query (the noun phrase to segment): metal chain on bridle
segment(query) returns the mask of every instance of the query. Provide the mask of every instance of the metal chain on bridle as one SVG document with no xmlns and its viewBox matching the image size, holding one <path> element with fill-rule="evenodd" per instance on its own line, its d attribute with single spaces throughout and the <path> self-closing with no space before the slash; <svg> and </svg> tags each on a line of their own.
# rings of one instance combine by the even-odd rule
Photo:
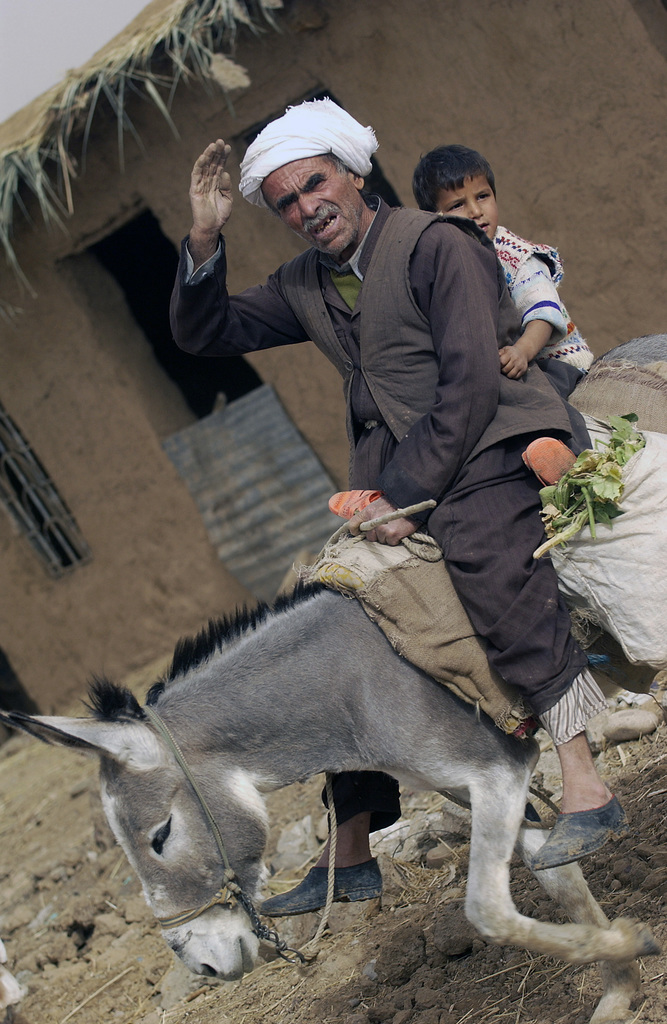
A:
<svg viewBox="0 0 667 1024">
<path fill-rule="evenodd" d="M 156 919 L 163 929 L 177 927 L 197 918 L 216 905 L 231 905 L 234 899 L 248 915 L 254 934 L 260 939 L 272 943 L 280 957 L 290 963 L 305 963 L 305 958 L 298 950 L 294 950 L 279 938 L 277 931 L 262 924 L 258 913 L 251 899 L 238 883 L 228 858 L 219 828 L 195 779 L 177 743 L 166 724 L 153 708 L 147 705 L 142 709 L 165 741 L 177 760 L 196 796 L 214 836 L 224 867 L 222 885 L 210 900 L 200 906 L 169 917 L 157 917 Z"/>
</svg>

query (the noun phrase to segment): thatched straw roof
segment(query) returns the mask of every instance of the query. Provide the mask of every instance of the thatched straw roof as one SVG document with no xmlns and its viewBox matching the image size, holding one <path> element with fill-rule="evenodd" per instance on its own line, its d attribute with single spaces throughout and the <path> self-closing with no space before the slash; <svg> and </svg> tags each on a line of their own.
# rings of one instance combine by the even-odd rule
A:
<svg viewBox="0 0 667 1024">
<path fill-rule="evenodd" d="M 19 191 L 25 185 L 37 198 L 43 219 L 47 224 L 58 223 L 73 210 L 71 180 L 77 175 L 69 144 L 81 136 L 84 155 L 91 124 L 100 97 L 105 97 L 117 117 L 120 158 L 122 167 L 124 130 L 136 134 L 127 114 L 126 97 L 132 91 L 147 94 L 176 133 L 168 111 L 176 84 L 184 77 L 217 82 L 225 91 L 249 85 L 248 73 L 230 57 L 239 25 L 255 30 L 267 21 L 272 24 L 272 11 L 282 7 L 282 0 L 152 0 L 141 13 L 83 66 L 68 72 L 62 81 L 0 125 L 0 240 L 11 266 L 28 289 L 30 285 L 18 264 L 11 240 L 15 205 L 23 206 Z"/>
</svg>

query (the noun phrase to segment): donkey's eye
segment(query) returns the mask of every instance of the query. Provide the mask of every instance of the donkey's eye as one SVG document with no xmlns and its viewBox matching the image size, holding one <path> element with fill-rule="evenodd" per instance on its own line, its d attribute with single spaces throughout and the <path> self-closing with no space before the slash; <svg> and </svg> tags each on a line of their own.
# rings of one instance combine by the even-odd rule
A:
<svg viewBox="0 0 667 1024">
<path fill-rule="evenodd" d="M 156 854 L 161 855 L 163 850 L 164 844 L 169 836 L 171 828 L 171 816 L 157 831 L 153 837 L 151 844 L 152 848 Z"/>
</svg>

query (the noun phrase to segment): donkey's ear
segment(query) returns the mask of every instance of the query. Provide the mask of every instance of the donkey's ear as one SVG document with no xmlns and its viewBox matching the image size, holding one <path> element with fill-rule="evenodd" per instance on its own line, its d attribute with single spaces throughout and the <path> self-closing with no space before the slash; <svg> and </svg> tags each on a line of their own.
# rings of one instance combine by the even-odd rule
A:
<svg viewBox="0 0 667 1024">
<path fill-rule="evenodd" d="M 22 730 L 45 742 L 70 747 L 92 756 L 109 756 L 134 768 L 146 770 L 168 763 L 169 759 L 163 746 L 148 725 L 139 721 L 101 722 L 93 718 L 86 718 L 46 716 L 31 716 L 18 712 L 0 712 L 0 721 L 8 726 Z"/>
</svg>

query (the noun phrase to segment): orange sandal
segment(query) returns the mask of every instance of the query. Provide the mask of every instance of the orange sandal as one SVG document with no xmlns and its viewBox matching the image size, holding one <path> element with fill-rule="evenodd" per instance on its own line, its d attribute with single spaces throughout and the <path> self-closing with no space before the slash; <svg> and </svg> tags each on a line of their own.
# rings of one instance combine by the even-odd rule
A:
<svg viewBox="0 0 667 1024">
<path fill-rule="evenodd" d="M 347 519 L 351 518 L 355 513 L 381 497 L 383 492 L 376 490 L 351 490 L 336 493 L 329 500 L 329 508 L 332 512 L 341 517 Z"/>
<path fill-rule="evenodd" d="M 534 472 L 543 485 L 555 485 L 565 473 L 569 471 L 576 460 L 574 453 L 560 440 L 550 437 L 540 437 L 530 443 L 522 456 L 525 465 Z"/>
</svg>

